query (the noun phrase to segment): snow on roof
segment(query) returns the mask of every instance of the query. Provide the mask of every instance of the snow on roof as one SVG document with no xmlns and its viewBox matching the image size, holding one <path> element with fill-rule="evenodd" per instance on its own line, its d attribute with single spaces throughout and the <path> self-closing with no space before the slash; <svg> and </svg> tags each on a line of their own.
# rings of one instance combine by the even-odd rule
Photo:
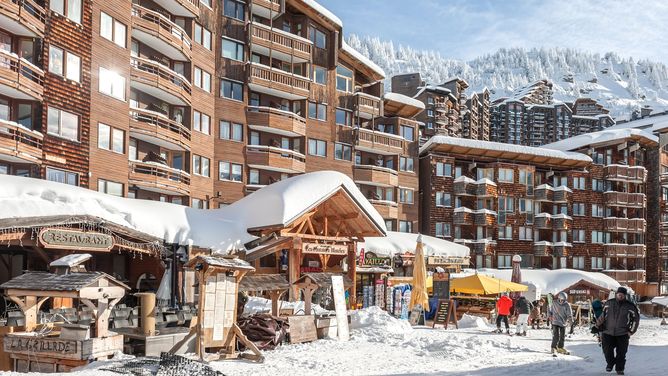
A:
<svg viewBox="0 0 668 376">
<path fill-rule="evenodd" d="M 384 92 L 383 99 L 394 101 L 409 105 L 418 108 L 425 109 L 425 106 L 423 102 L 413 98 L 407 96 L 402 94 L 391 92 Z"/>
<path fill-rule="evenodd" d="M 663 305 L 661 306 L 668 307 L 668 296 L 656 296 L 658 297 L 654 297 L 651 302 L 654 304 Z"/>
<path fill-rule="evenodd" d="M 371 69 L 376 73 L 380 75 L 384 79 L 386 76 L 384 70 L 375 63 L 366 57 L 349 45 L 343 39 L 341 49 L 345 52 L 353 56 L 357 60 Z"/>
<path fill-rule="evenodd" d="M 555 150 L 568 151 L 576 150 L 592 146 L 599 144 L 618 140 L 622 141 L 628 138 L 635 137 L 641 137 L 651 142 L 658 143 L 658 138 L 655 136 L 643 130 L 633 128 L 625 129 L 612 129 L 608 128 L 602 131 L 587 133 L 569 138 L 559 141 L 541 146 L 541 148 L 547 148 Z"/>
<path fill-rule="evenodd" d="M 668 114 L 664 115 L 656 116 L 650 116 L 645 118 L 627 122 L 622 123 L 618 123 L 606 129 L 625 129 L 632 128 L 647 129 L 651 128 L 651 132 L 657 132 L 666 128 L 668 128 Z"/>
<path fill-rule="evenodd" d="M 322 15 L 326 18 L 332 23 L 336 25 L 341 28 L 343 27 L 342 21 L 337 16 L 314 0 L 303 0 L 304 4 L 312 8 Z"/>
<path fill-rule="evenodd" d="M 419 234 L 388 231 L 386 237 L 365 237 L 365 241 L 357 244 L 358 252 L 362 247 L 367 252 L 371 252 L 381 256 L 391 257 L 397 254 L 402 254 L 407 252 L 414 253 Z M 471 252 L 468 247 L 442 239 L 421 234 L 423 243 L 423 249 L 426 256 L 438 256 L 469 257 Z"/>
<path fill-rule="evenodd" d="M 553 150 L 545 147 L 534 147 L 510 144 L 496 142 L 468 139 L 438 135 L 430 138 L 420 149 L 420 154 L 429 150 L 436 145 L 442 144 L 489 150 L 533 155 L 551 158 L 556 158 L 574 160 L 588 162 L 592 162 L 590 157 L 580 153 L 557 150 Z"/>
<path fill-rule="evenodd" d="M 577 283 L 582 280 L 592 283 L 598 286 L 612 290 L 616 290 L 620 285 L 618 282 L 608 275 L 598 272 L 589 272 L 580 270 L 568 269 L 559 269 L 555 270 L 541 269 L 521 269 L 522 283 L 534 285 L 544 294 L 550 293 L 555 294 Z M 510 281 L 512 276 L 512 269 L 479 269 L 478 273 L 492 276 L 501 279 Z M 475 273 L 475 270 L 467 269 L 460 273 L 452 275 L 452 278 L 463 277 Z"/>
<path fill-rule="evenodd" d="M 441 86 L 431 85 L 426 85 L 424 86 L 418 87 L 418 91 L 414 96 L 413 98 L 417 98 L 420 95 L 426 90 L 435 91 L 445 95 L 451 95 L 452 93 L 450 89 Z"/>
</svg>

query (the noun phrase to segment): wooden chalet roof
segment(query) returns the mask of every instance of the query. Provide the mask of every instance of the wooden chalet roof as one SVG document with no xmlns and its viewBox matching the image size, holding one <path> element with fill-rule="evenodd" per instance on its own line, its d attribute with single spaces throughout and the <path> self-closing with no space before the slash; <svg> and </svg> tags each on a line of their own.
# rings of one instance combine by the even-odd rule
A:
<svg viewBox="0 0 668 376">
<path fill-rule="evenodd" d="M 226 257 L 211 256 L 203 255 L 198 255 L 190 260 L 184 265 L 187 267 L 193 267 L 198 263 L 202 263 L 206 264 L 210 266 L 223 268 L 235 270 L 246 270 L 253 271 L 256 269 L 247 262 L 238 258 Z"/>
<path fill-rule="evenodd" d="M 307 273 L 303 274 L 300 278 L 293 283 L 294 285 L 299 284 L 305 282 L 307 278 L 310 279 L 321 288 L 328 288 L 332 286 L 331 277 L 341 274 L 333 273 L 319 272 L 321 273 Z M 352 286 L 353 282 L 347 275 L 343 275 L 344 286 L 347 287 Z"/>
<path fill-rule="evenodd" d="M 385 114 L 392 114 L 401 117 L 408 118 L 412 118 L 422 112 L 425 107 L 422 102 L 410 97 L 408 97 L 398 93 L 386 92 L 383 96 Z"/>
<path fill-rule="evenodd" d="M 269 274 L 265 275 L 246 275 L 241 281 L 239 285 L 239 291 L 263 291 L 282 290 L 286 290 L 290 288 L 290 284 L 284 275 L 278 274 Z"/>
<path fill-rule="evenodd" d="M 57 274 L 46 272 L 29 272 L 11 279 L 0 286 L 3 289 L 26 290 L 49 291 L 80 291 L 81 289 L 95 285 L 97 281 L 104 278 L 129 291 L 130 287 L 126 285 L 107 274 L 102 272 L 77 272 L 66 274 Z"/>
</svg>

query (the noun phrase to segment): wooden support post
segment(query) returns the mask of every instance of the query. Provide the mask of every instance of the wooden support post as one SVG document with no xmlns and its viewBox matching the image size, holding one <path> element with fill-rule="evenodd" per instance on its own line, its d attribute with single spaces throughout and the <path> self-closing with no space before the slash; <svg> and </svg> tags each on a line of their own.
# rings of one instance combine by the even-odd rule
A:
<svg viewBox="0 0 668 376">
<path fill-rule="evenodd" d="M 304 307 L 305 315 L 310 315 L 311 313 L 312 297 L 313 293 L 317 287 L 314 288 L 309 285 L 309 286 L 305 287 L 304 290 L 304 300 L 305 304 Z"/>
<path fill-rule="evenodd" d="M 348 252 L 347 259 L 348 271 L 347 273 L 352 282 L 352 285 L 350 289 L 349 300 L 349 308 L 355 307 L 356 299 L 356 242 L 350 242 Z"/>
<path fill-rule="evenodd" d="M 278 303 L 279 299 L 282 294 L 282 291 L 278 290 L 273 290 L 269 292 L 269 293 L 272 303 L 272 315 L 275 316 L 279 316 L 279 312 Z"/>
<path fill-rule="evenodd" d="M 302 242 L 300 238 L 296 237 L 293 241 L 293 246 L 290 251 L 288 263 L 288 279 L 291 286 L 289 300 L 292 301 L 296 301 L 299 296 L 299 292 L 297 287 L 293 285 L 300 277 L 301 255 Z"/>
</svg>

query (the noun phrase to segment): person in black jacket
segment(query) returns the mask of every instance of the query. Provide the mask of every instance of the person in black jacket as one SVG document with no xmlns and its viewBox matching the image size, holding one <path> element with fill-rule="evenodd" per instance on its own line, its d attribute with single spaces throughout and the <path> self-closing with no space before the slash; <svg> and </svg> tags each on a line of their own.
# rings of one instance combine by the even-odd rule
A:
<svg viewBox="0 0 668 376">
<path fill-rule="evenodd" d="M 634 334 L 638 328 L 640 317 L 639 311 L 637 307 L 634 303 L 627 299 L 627 289 L 623 287 L 619 287 L 614 298 L 607 301 L 604 306 L 603 311 L 597 322 L 597 326 L 601 332 L 602 342 L 602 347 L 607 364 L 606 371 L 611 372 L 614 365 L 618 375 L 623 375 L 626 361 L 626 355 L 628 348 L 630 336 Z"/>
<path fill-rule="evenodd" d="M 521 336 L 526 336 L 529 315 L 534 307 L 532 305 L 524 296 L 520 296 L 515 305 L 515 312 L 517 316 L 516 323 L 516 335 Z"/>
</svg>

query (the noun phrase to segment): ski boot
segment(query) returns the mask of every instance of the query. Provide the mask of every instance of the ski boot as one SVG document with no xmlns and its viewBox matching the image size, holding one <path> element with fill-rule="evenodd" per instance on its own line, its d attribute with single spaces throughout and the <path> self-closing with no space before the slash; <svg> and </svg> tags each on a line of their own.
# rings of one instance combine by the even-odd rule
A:
<svg viewBox="0 0 668 376">
<path fill-rule="evenodd" d="M 558 348 L 557 351 L 560 354 L 566 355 L 570 355 L 570 352 L 569 352 L 563 348 Z"/>
</svg>

